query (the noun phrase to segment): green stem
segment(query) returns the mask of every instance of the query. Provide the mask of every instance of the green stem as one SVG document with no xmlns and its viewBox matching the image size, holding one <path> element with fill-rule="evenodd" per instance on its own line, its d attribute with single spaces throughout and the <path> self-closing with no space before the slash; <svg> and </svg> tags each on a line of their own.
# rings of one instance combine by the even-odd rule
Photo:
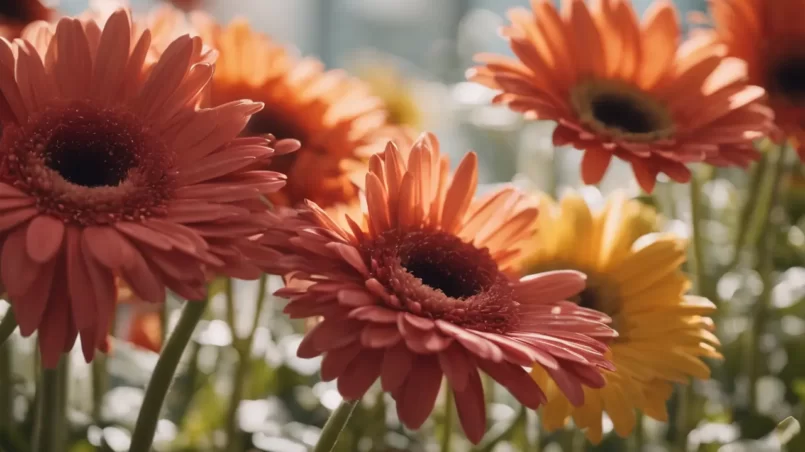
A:
<svg viewBox="0 0 805 452">
<path fill-rule="evenodd" d="M 237 411 L 243 396 L 245 380 L 248 376 L 251 365 L 251 351 L 255 334 L 258 327 L 264 305 L 267 292 L 267 275 L 263 274 L 259 279 L 257 295 L 255 301 L 255 311 L 250 331 L 245 339 L 238 338 L 235 329 L 235 314 L 233 289 L 231 279 L 227 279 L 226 285 L 227 315 L 233 338 L 233 348 L 237 351 L 238 361 L 228 408 L 226 431 L 227 445 L 226 450 L 232 452 L 240 451 L 240 438 L 237 431 Z"/>
<path fill-rule="evenodd" d="M 341 433 L 344 429 L 353 412 L 357 406 L 359 400 L 349 401 L 343 400 L 338 407 L 332 414 L 323 427 L 319 440 L 313 450 L 313 452 L 329 452 L 333 451 Z"/>
<path fill-rule="evenodd" d="M 759 239 L 757 243 L 757 269 L 763 285 L 759 300 L 754 307 L 748 345 L 747 373 L 749 382 L 749 406 L 752 413 L 757 413 L 757 401 L 756 386 L 764 366 L 761 365 L 764 358 L 759 349 L 760 338 L 765 334 L 765 330 L 769 315 L 769 307 L 772 295 L 774 266 L 773 257 L 776 240 L 771 213 L 779 201 L 784 173 L 786 169 L 787 146 L 783 146 L 778 154 L 776 163 L 770 179 L 772 184 L 763 214 L 763 221 L 759 229 Z"/>
<path fill-rule="evenodd" d="M 0 346 L 0 429 L 7 427 L 11 428 L 13 421 L 13 378 L 11 370 L 12 360 L 12 349 L 9 343 L 2 343 Z"/>
<path fill-rule="evenodd" d="M 163 402 L 170 386 L 182 355 L 189 342 L 196 327 L 205 312 L 208 300 L 186 302 L 179 320 L 175 328 L 164 347 L 155 367 L 150 381 L 146 390 L 143 402 L 132 436 L 130 452 L 149 452 L 150 450 Z"/>
<path fill-rule="evenodd" d="M 106 356 L 101 355 L 97 355 L 91 364 L 92 380 L 92 396 L 93 400 L 92 415 L 93 423 L 98 426 L 101 426 L 102 422 L 102 409 L 104 396 L 107 388 L 107 377 Z"/>
<path fill-rule="evenodd" d="M 228 406 L 228 410 L 226 420 L 226 430 L 227 446 L 225 450 L 229 452 L 239 452 L 241 449 L 237 415 L 239 406 L 243 396 L 245 379 L 247 378 L 250 365 L 250 352 L 245 353 L 237 348 L 238 362 L 236 371 L 233 382 L 233 387 Z"/>
<path fill-rule="evenodd" d="M 225 317 L 226 315 L 226 321 L 230 328 L 233 339 L 237 338 L 237 330 L 235 322 L 234 292 L 233 282 L 232 278 L 226 278 L 224 282 L 224 287 L 226 306 Z"/>
<path fill-rule="evenodd" d="M 60 411 L 62 405 L 60 400 L 61 374 L 65 372 L 65 358 L 63 357 L 56 369 L 43 369 L 41 374 L 40 383 L 37 389 L 38 397 L 34 427 L 32 452 L 62 452 L 67 445 L 58 441 L 65 419 L 64 413 Z"/>
<path fill-rule="evenodd" d="M 734 245 L 733 256 L 723 272 L 725 274 L 733 270 L 737 265 L 740 260 L 742 250 L 745 245 L 751 221 L 756 208 L 761 186 L 768 163 L 768 152 L 764 152 L 761 158 L 753 169 L 748 187 L 749 189 L 745 203 L 743 205 L 739 215 L 738 229 Z"/>
<path fill-rule="evenodd" d="M 168 332 L 170 315 L 169 300 L 170 296 L 163 303 L 159 312 L 160 328 L 160 341 L 159 345 L 161 349 L 166 343 Z"/>
<path fill-rule="evenodd" d="M 535 418 L 536 424 L 534 428 L 534 443 L 533 452 L 542 452 L 542 439 L 544 435 L 544 430 L 542 424 L 541 419 Z M 534 412 L 534 416 L 538 416 L 536 412 Z"/>
<path fill-rule="evenodd" d="M 574 429 L 571 434 L 571 446 L 570 448 L 572 452 L 584 452 L 586 449 L 587 440 L 583 432 L 579 429 Z"/>
<path fill-rule="evenodd" d="M 690 202 L 691 214 L 692 258 L 689 262 L 690 272 L 693 276 L 693 288 L 694 292 L 705 297 L 704 291 L 706 283 L 706 271 L 704 263 L 704 243 L 701 228 L 701 208 L 702 210 L 701 184 L 695 172 L 690 181 Z"/>
<path fill-rule="evenodd" d="M 694 171 L 690 181 L 691 238 L 692 246 L 692 258 L 688 261 L 694 293 L 706 296 L 706 272 L 704 262 L 704 243 L 701 228 L 701 210 L 702 206 L 701 185 L 696 172 Z M 688 409 L 690 401 L 694 394 L 690 386 L 681 387 L 678 395 L 675 425 L 677 429 L 674 444 L 676 450 L 682 451 L 686 448 L 689 429 Z"/>
<path fill-rule="evenodd" d="M 12 335 L 15 330 L 17 326 L 16 319 L 14 313 L 11 309 L 8 309 L 2 320 L 0 320 L 0 344 L 5 343 L 8 338 Z"/>
<path fill-rule="evenodd" d="M 636 415 L 635 428 L 631 438 L 628 443 L 630 451 L 635 452 L 642 452 L 645 444 L 644 432 L 643 427 L 643 413 L 638 411 Z"/>
<path fill-rule="evenodd" d="M 444 415 L 441 448 L 441 452 L 452 452 L 451 445 L 452 435 L 454 420 L 454 406 L 453 393 L 449 386 L 450 385 L 445 385 L 446 390 L 445 395 Z"/>
<path fill-rule="evenodd" d="M 60 362 L 57 371 L 58 383 L 58 403 L 54 419 L 55 423 L 54 428 L 54 440 L 51 444 L 50 452 L 64 452 L 67 447 L 69 435 L 69 429 L 67 412 L 69 391 L 69 357 L 64 357 Z"/>
<path fill-rule="evenodd" d="M 504 440 L 509 439 L 520 425 L 522 419 L 526 416 L 527 412 L 525 406 L 520 406 L 520 409 L 515 417 L 512 421 L 506 428 L 496 435 L 481 443 L 475 450 L 477 452 L 491 452 L 497 445 L 499 443 Z"/>
</svg>

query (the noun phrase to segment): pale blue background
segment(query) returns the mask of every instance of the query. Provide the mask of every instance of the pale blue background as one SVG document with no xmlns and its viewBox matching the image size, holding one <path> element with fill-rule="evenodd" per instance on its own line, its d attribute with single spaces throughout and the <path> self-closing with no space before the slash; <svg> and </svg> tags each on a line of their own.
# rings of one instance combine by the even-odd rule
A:
<svg viewBox="0 0 805 452">
<path fill-rule="evenodd" d="M 237 15 L 248 16 L 255 26 L 281 40 L 295 45 L 304 53 L 318 56 L 331 66 L 344 66 L 356 51 L 369 47 L 401 57 L 417 75 L 433 77 L 445 81 L 454 81 L 461 78 L 462 68 L 468 65 L 467 57 L 474 51 L 483 50 L 508 52 L 506 45 L 494 35 L 497 20 L 512 6 L 527 6 L 529 0 L 247 0 L 207 0 L 206 8 L 210 10 L 221 20 L 227 20 Z M 682 15 L 692 9 L 704 9 L 705 0 L 675 0 Z M 61 0 L 62 10 L 76 14 L 85 8 L 88 0 Z M 158 2 L 157 0 L 130 0 L 135 9 L 143 9 Z M 455 35 L 469 35 L 463 49 L 456 45 Z M 633 0 L 641 13 L 652 0 Z"/>
</svg>

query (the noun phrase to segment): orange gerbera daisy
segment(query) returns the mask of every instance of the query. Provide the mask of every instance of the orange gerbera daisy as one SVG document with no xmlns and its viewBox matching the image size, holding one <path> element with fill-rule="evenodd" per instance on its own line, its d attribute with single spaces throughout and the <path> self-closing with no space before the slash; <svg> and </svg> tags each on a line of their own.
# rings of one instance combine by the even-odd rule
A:
<svg viewBox="0 0 805 452">
<path fill-rule="evenodd" d="M 0 143 L 0 277 L 7 290 L 23 336 L 37 331 L 44 366 L 55 367 L 62 352 L 71 349 L 79 333 L 87 360 L 93 358 L 95 346 L 104 342 L 116 301 L 115 278 L 122 278 L 142 301 L 163 302 L 167 288 L 191 300 L 203 297 L 208 274 L 218 272 L 244 278 L 259 277 L 259 270 L 243 258 L 237 243 L 262 230 L 266 215 L 260 197 L 285 185 L 285 176 L 274 172 L 249 170 L 250 166 L 299 147 L 293 140 L 274 143 L 261 137 L 235 138 L 262 104 L 241 100 L 210 109 L 197 109 L 197 99 L 211 78 L 214 67 L 203 60 L 201 39 L 185 36 L 175 40 L 153 66 L 144 63 L 150 43 L 150 32 L 133 33 L 128 13 L 120 9 L 103 26 L 70 18 L 60 19 L 52 35 L 41 34 L 37 47 L 28 41 L 0 42 L 0 115 L 4 127 Z"/>
<path fill-rule="evenodd" d="M 435 136 L 425 135 L 414 144 L 407 162 L 393 144 L 371 158 L 366 183 L 367 206 L 361 218 L 346 217 L 349 227 L 342 228 L 312 201 L 295 215 L 280 217 L 261 240 L 268 249 L 261 258 L 267 270 L 287 276 L 288 286 L 276 293 L 291 300 L 284 311 L 294 318 L 323 317 L 322 321 L 306 334 L 297 354 L 305 359 L 324 354 L 321 370 L 323 380 L 338 379 L 338 389 L 346 400 L 360 399 L 377 378 L 397 402 L 398 417 L 408 428 L 419 428 L 431 412 L 444 374 L 450 384 L 463 428 L 472 442 L 479 442 L 485 430 L 486 416 L 479 369 L 510 390 L 522 404 L 534 409 L 545 400 L 543 392 L 522 367 L 541 366 L 575 405 L 583 403 L 583 386 L 600 387 L 604 381 L 599 369 L 610 367 L 603 355 L 608 348 L 601 342 L 616 335 L 606 324 L 610 318 L 564 300 L 584 289 L 584 274 L 570 270 L 536 274 L 518 281 L 509 276 L 523 240 L 531 235 L 538 210 L 522 194 L 507 187 L 482 199 L 472 200 L 477 184 L 477 156 L 468 153 L 450 179 L 447 158 L 441 155 Z"/>
<path fill-rule="evenodd" d="M 321 62 L 310 58 L 300 60 L 284 47 L 251 29 L 245 20 L 237 20 L 225 27 L 218 25 L 208 15 L 194 14 L 193 23 L 203 39 L 220 53 L 211 91 L 211 103 L 217 105 L 243 97 L 258 100 L 266 104 L 266 108 L 254 116 L 245 133 L 252 135 L 271 133 L 278 137 L 299 139 L 303 145 L 299 152 L 274 160 L 271 168 L 289 175 L 288 186 L 270 198 L 276 205 L 295 206 L 308 198 L 324 208 L 340 203 L 350 203 L 357 197 L 358 189 L 351 175 L 365 171 L 365 163 L 369 156 L 380 151 L 393 133 L 404 133 L 388 125 L 382 100 L 371 95 L 367 85 L 339 70 L 325 71 Z"/>
<path fill-rule="evenodd" d="M 53 16 L 54 12 L 51 8 L 44 6 L 40 0 L 5 0 L 0 3 L 0 37 L 11 39 L 18 37 L 23 28 L 29 23 L 39 20 L 48 20 Z"/>
<path fill-rule="evenodd" d="M 550 0 L 532 0 L 533 11 L 514 9 L 508 13 L 512 23 L 501 30 L 519 60 L 484 53 L 476 58 L 486 65 L 469 70 L 468 78 L 503 92 L 494 99 L 531 118 L 559 122 L 553 137 L 557 145 L 570 145 L 585 151 L 580 172 L 585 183 L 594 184 L 601 180 L 613 156 L 629 161 L 640 186 L 648 192 L 652 191 L 659 173 L 665 173 L 674 181 L 685 182 L 691 177 L 686 163 L 703 162 L 720 166 L 735 165 L 745 167 L 759 156 L 751 141 L 771 130 L 773 113 L 761 103 L 765 91 L 760 87 L 748 85 L 745 65 L 736 59 L 724 58 L 725 47 L 709 45 L 709 39 L 694 39 L 677 48 L 680 35 L 675 10 L 669 1 L 654 2 L 641 26 L 628 0 L 597 0 L 590 9 L 582 0 L 562 0 L 566 10 L 560 15 Z"/>
<path fill-rule="evenodd" d="M 805 30 L 802 26 L 805 0 L 776 0 L 772 1 L 750 0 L 719 0 L 709 2 L 715 30 L 702 33 L 706 36 L 716 34 L 718 45 L 726 45 L 729 54 L 747 62 L 750 82 L 765 87 L 768 93 L 769 102 L 775 113 L 778 130 L 774 137 L 780 142 L 785 135 L 796 139 L 801 159 L 805 159 L 805 148 L 801 145 L 805 140 L 805 84 L 803 76 L 805 68 Z"/>
</svg>

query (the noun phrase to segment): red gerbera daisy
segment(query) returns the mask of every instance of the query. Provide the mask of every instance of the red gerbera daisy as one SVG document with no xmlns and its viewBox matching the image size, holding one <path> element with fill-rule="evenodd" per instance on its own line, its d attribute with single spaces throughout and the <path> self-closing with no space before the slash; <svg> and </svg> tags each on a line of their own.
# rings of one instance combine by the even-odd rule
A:
<svg viewBox="0 0 805 452">
<path fill-rule="evenodd" d="M 323 380 L 338 379 L 338 388 L 345 400 L 359 399 L 379 377 L 384 389 L 395 398 L 400 419 L 408 428 L 419 428 L 431 412 L 444 374 L 452 389 L 462 425 L 470 440 L 477 443 L 485 431 L 486 416 L 479 369 L 509 389 L 522 404 L 535 409 L 545 396 L 523 367 L 542 366 L 575 405 L 583 402 L 583 385 L 599 387 L 605 383 L 598 369 L 610 367 L 603 355 L 608 348 L 601 342 L 616 335 L 606 324 L 608 317 L 564 300 L 584 289 L 584 274 L 572 271 L 558 271 L 530 276 L 518 281 L 507 274 L 517 258 L 521 242 L 533 233 L 537 211 L 522 194 L 509 187 L 473 202 L 477 181 L 477 157 L 473 152 L 463 159 L 451 180 L 448 174 L 448 162 L 433 135 L 424 135 L 414 144 L 407 162 L 392 143 L 382 155 L 372 156 L 366 180 L 367 211 L 362 218 L 346 218 L 349 227 L 343 228 L 311 201 L 304 210 L 278 219 L 261 240 L 269 250 L 261 257 L 267 270 L 286 275 L 289 285 L 277 293 L 291 300 L 284 311 L 294 318 L 323 317 L 322 321 L 309 332 L 299 347 L 298 356 L 308 358 L 324 354 L 321 371 Z"/>
<path fill-rule="evenodd" d="M 93 358 L 95 347 L 104 343 L 116 300 L 115 277 L 121 277 L 141 300 L 163 302 L 167 288 L 189 299 L 202 298 L 208 273 L 217 272 L 244 278 L 259 277 L 259 270 L 243 258 L 237 243 L 261 230 L 265 218 L 260 197 L 283 186 L 285 177 L 275 172 L 247 170 L 252 164 L 299 147 L 293 140 L 271 144 L 266 138 L 235 138 L 262 104 L 241 100 L 210 109 L 197 109 L 197 98 L 212 77 L 213 66 L 203 61 L 201 39 L 184 36 L 175 40 L 152 66 L 144 62 L 150 45 L 150 32 L 133 33 L 129 14 L 121 9 L 102 26 L 69 18 L 60 20 L 51 36 L 44 32 L 36 43 L 0 40 L 0 118 L 4 125 L 0 147 L 0 277 L 7 290 L 23 336 L 37 331 L 44 366 L 55 367 L 62 352 L 70 349 L 80 333 L 86 359 Z"/>
</svg>

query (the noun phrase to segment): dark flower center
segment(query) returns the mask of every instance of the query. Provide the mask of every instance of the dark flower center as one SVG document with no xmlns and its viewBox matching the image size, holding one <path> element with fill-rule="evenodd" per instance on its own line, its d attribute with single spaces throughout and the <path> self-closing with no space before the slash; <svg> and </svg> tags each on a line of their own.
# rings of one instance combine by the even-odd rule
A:
<svg viewBox="0 0 805 452">
<path fill-rule="evenodd" d="M 597 133 L 636 142 L 650 142 L 669 137 L 674 133 L 674 124 L 670 113 L 664 105 L 637 87 L 617 80 L 593 79 L 579 84 L 572 89 L 570 95 L 571 103 L 580 120 L 588 127 Z"/>
<path fill-rule="evenodd" d="M 434 289 L 442 291 L 448 297 L 462 299 L 478 294 L 493 284 L 498 271 L 497 266 L 487 253 L 467 245 L 455 236 L 444 234 L 429 234 L 417 233 L 418 238 L 411 237 L 402 243 L 398 253 L 401 265 L 412 275 L 420 279 L 422 283 Z"/>
<path fill-rule="evenodd" d="M 161 140 L 148 129 L 136 115 L 120 109 L 99 107 L 85 101 L 73 101 L 68 103 L 53 105 L 29 119 L 26 125 L 7 124 L 0 139 L 0 160 L 2 171 L 2 180 L 25 191 L 35 198 L 39 209 L 70 222 L 85 224 L 104 224 L 121 220 L 134 221 L 164 213 L 164 203 L 171 195 L 174 183 L 173 155 Z"/>
<path fill-rule="evenodd" d="M 769 90 L 774 94 L 785 99 L 790 102 L 795 103 L 801 103 L 805 102 L 805 57 L 787 58 L 775 66 L 772 70 Z"/>
<path fill-rule="evenodd" d="M 614 94 L 603 94 L 592 100 L 592 109 L 594 117 L 599 121 L 609 127 L 617 129 L 634 134 L 642 134 L 652 132 L 660 128 L 659 119 L 655 117 L 654 112 L 647 108 L 635 99 L 623 96 L 619 96 Z"/>
<path fill-rule="evenodd" d="M 85 187 L 117 186 L 125 180 L 130 170 L 136 167 L 138 163 L 133 145 L 138 137 L 133 136 L 130 130 L 113 117 L 85 116 L 65 116 L 61 125 L 52 134 L 44 152 L 45 165 L 58 173 L 68 182 Z"/>
<path fill-rule="evenodd" d="M 517 306 L 507 277 L 500 272 L 497 264 L 486 249 L 479 249 L 450 234 L 439 231 L 419 231 L 404 233 L 389 231 L 373 241 L 363 244 L 362 251 L 370 265 L 370 270 L 375 278 L 382 283 L 393 297 L 390 301 L 391 306 L 429 318 L 442 319 L 461 326 L 487 331 L 503 332 L 517 325 Z"/>
</svg>

